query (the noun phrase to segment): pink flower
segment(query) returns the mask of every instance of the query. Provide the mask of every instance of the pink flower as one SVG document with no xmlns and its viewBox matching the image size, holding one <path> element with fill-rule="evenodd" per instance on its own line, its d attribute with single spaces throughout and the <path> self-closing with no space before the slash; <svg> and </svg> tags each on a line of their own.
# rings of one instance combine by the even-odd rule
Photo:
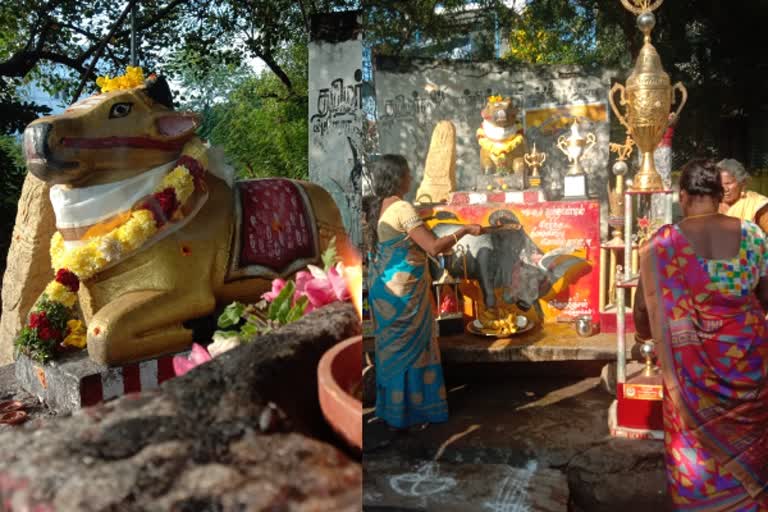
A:
<svg viewBox="0 0 768 512">
<path fill-rule="evenodd" d="M 211 360 L 211 356 L 206 348 L 196 343 L 193 343 L 189 358 L 182 356 L 177 356 L 173 357 L 173 366 L 175 375 L 179 376 L 183 375 L 195 367 L 206 362 Z"/>
<path fill-rule="evenodd" d="M 328 279 L 332 287 L 337 300 L 342 301 L 346 301 L 350 299 L 350 294 L 348 284 L 341 265 L 337 265 L 331 268 L 327 273 Z"/>
<path fill-rule="evenodd" d="M 266 300 L 271 302 L 275 300 L 281 291 L 286 285 L 286 281 L 280 278 L 277 278 L 272 281 L 272 288 L 270 292 L 263 293 L 261 297 Z"/>
<path fill-rule="evenodd" d="M 350 298 L 348 288 L 342 267 L 339 265 L 331 268 L 326 272 L 316 266 L 310 265 L 308 267 L 310 274 L 304 272 L 301 278 L 302 282 L 301 293 L 307 297 L 314 309 L 338 301 L 345 301 Z M 297 274 L 297 292 L 300 288 L 298 285 L 299 276 Z"/>
<path fill-rule="evenodd" d="M 332 287 L 328 279 L 314 279 L 307 284 L 304 293 L 304 295 L 308 298 L 310 303 L 316 308 L 329 304 L 337 300 Z"/>
</svg>

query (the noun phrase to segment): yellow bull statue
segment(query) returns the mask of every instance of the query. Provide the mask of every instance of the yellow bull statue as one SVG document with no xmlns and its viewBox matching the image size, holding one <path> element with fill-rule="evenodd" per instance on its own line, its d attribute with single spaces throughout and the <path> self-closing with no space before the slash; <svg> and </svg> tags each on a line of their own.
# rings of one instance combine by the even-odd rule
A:
<svg viewBox="0 0 768 512">
<path fill-rule="evenodd" d="M 57 230 L 51 250 L 54 268 L 59 260 L 79 270 L 80 283 L 77 298 L 86 325 L 88 354 L 97 363 L 113 365 L 142 360 L 185 349 L 192 341 L 192 333 L 182 323 L 212 313 L 217 304 L 235 300 L 252 301 L 269 289 L 272 278 L 288 277 L 308 264 L 316 264 L 333 236 L 341 243 L 345 235 L 340 214 L 330 195 L 319 186 L 296 180 L 270 179 L 233 182 L 231 170 L 214 151 L 194 136 L 200 122 L 195 113 L 173 111 L 171 93 L 165 80 L 152 77 L 141 86 L 94 95 L 69 107 L 63 114 L 37 119 L 26 128 L 22 142 L 29 172 L 50 186 L 50 198 Z M 190 173 L 175 172 L 180 164 Z"/>
</svg>

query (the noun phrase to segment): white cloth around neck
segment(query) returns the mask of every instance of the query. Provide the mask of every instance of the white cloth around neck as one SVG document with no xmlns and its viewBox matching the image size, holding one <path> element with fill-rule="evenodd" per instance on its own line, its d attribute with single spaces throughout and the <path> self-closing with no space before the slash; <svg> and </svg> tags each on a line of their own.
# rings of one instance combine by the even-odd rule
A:
<svg viewBox="0 0 768 512">
<path fill-rule="evenodd" d="M 173 161 L 152 169 L 132 178 L 112 183 L 80 188 L 72 188 L 62 185 L 56 185 L 50 188 L 50 199 L 55 215 L 57 228 L 62 229 L 89 226 L 110 218 L 127 210 L 142 198 L 152 194 L 165 176 L 177 163 Z"/>
</svg>

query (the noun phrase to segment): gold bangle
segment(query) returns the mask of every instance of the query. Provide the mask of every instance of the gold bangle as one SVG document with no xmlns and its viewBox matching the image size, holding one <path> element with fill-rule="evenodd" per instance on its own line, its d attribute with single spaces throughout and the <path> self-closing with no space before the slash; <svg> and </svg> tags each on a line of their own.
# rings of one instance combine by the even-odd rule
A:
<svg viewBox="0 0 768 512">
<path fill-rule="evenodd" d="M 458 243 L 458 238 L 455 232 L 451 234 L 453 237 L 455 241 L 455 244 Z"/>
</svg>

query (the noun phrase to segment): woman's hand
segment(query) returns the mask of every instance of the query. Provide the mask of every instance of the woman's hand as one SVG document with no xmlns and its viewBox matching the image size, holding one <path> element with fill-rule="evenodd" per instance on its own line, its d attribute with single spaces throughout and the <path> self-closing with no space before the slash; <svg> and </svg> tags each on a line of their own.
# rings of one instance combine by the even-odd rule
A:
<svg viewBox="0 0 768 512">
<path fill-rule="evenodd" d="M 466 233 L 470 235 L 477 236 L 482 235 L 485 231 L 485 229 L 481 226 L 477 224 L 469 224 L 465 226 Z"/>
</svg>

